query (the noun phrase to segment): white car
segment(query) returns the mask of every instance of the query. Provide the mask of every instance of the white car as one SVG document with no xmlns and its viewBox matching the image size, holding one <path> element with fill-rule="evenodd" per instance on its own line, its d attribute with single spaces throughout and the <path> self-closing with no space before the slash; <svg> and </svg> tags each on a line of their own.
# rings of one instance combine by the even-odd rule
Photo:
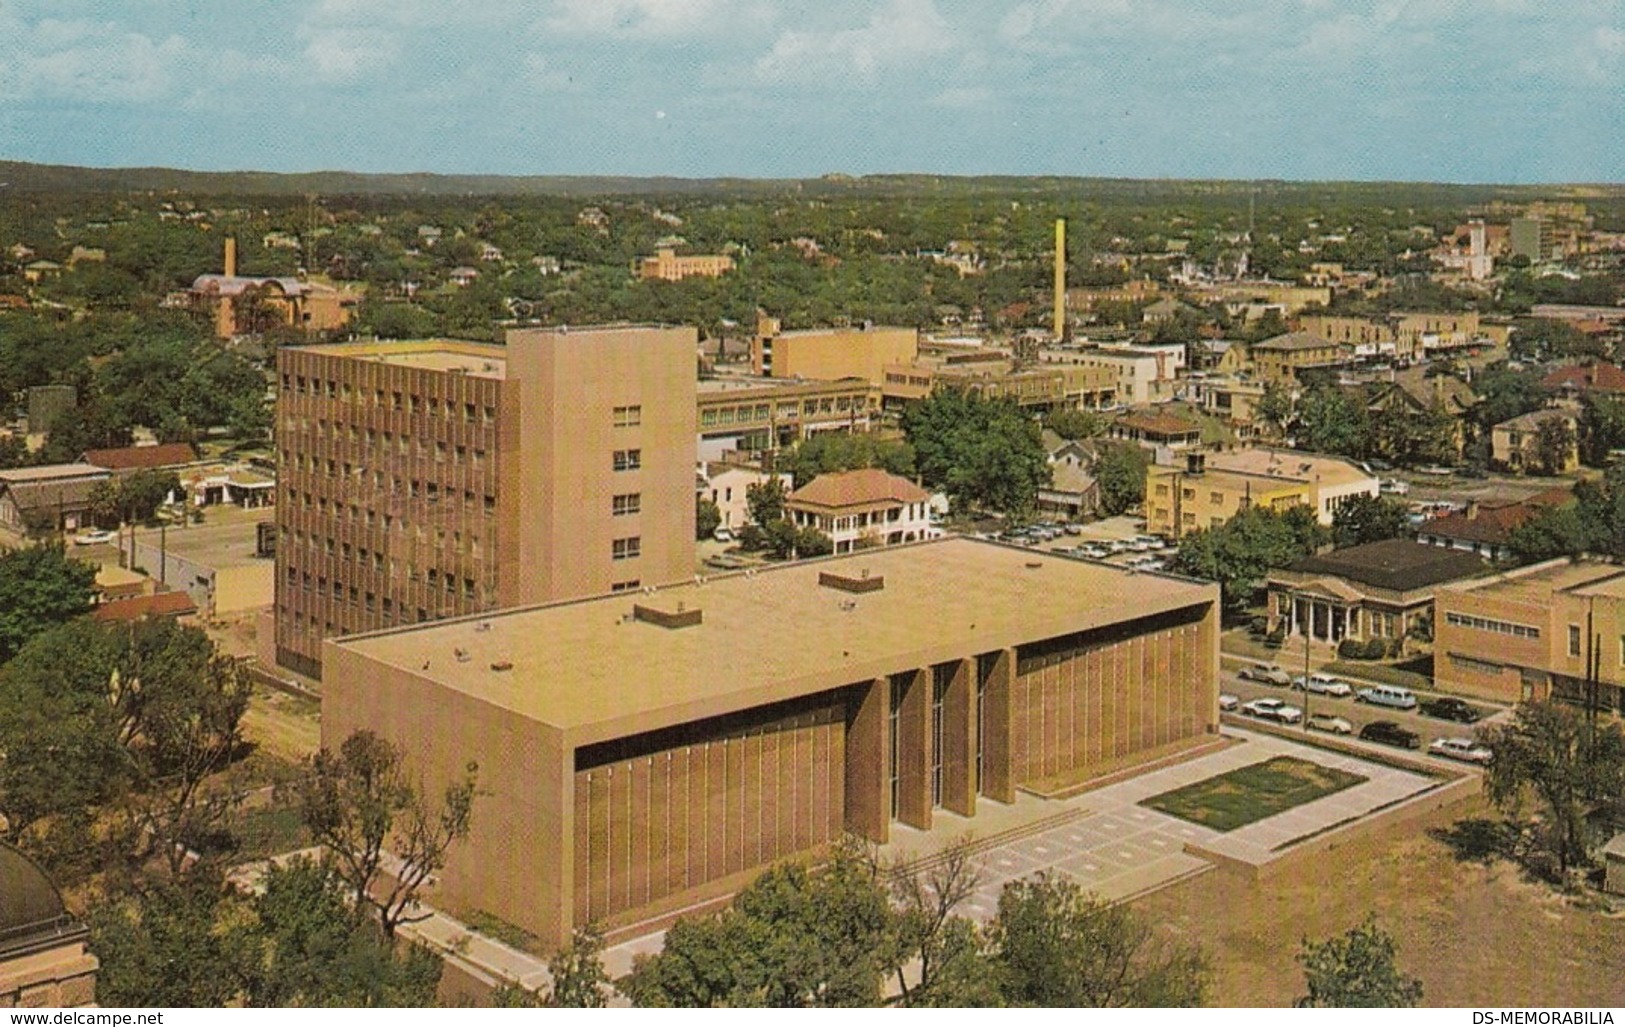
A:
<svg viewBox="0 0 1625 1027">
<path fill-rule="evenodd" d="M 1239 700 L 1237 696 L 1227 693 L 1221 693 L 1218 698 L 1218 706 L 1221 711 L 1235 711 L 1239 706 Z"/>
<path fill-rule="evenodd" d="M 1269 663 L 1255 664 L 1244 667 L 1238 672 L 1238 677 L 1243 680 L 1251 680 L 1273 685 L 1284 686 L 1291 684 L 1293 679 L 1278 664 Z"/>
<path fill-rule="evenodd" d="M 1110 555 L 1110 550 L 1105 547 L 1098 544 L 1089 544 L 1079 548 L 1079 552 L 1084 556 L 1091 559 L 1102 560 Z"/>
<path fill-rule="evenodd" d="M 1492 751 L 1469 738 L 1456 737 L 1452 738 L 1437 738 L 1428 747 L 1429 754 L 1478 764 L 1488 764 L 1492 758 Z"/>
<path fill-rule="evenodd" d="M 728 543 L 734 540 L 733 534 L 729 528 L 725 526 L 718 526 L 713 532 L 713 539 L 720 543 Z"/>
<path fill-rule="evenodd" d="M 1163 549 L 1166 546 L 1164 540 L 1157 536 L 1149 535 L 1137 535 L 1134 540 L 1137 543 L 1143 544 L 1147 550 L 1154 551 Z"/>
<path fill-rule="evenodd" d="M 74 544 L 83 546 L 112 543 L 118 536 L 113 532 L 106 530 L 93 530 L 77 534 L 73 539 Z"/>
<path fill-rule="evenodd" d="M 1285 724 L 1295 724 L 1302 720 L 1302 709 L 1288 704 L 1284 700 L 1273 698 L 1262 698 L 1245 703 L 1240 708 L 1241 713 L 1262 719 L 1272 720 Z"/>
<path fill-rule="evenodd" d="M 1346 698 L 1352 695 L 1354 691 L 1351 685 L 1330 675 L 1319 673 L 1311 673 L 1306 680 L 1301 674 L 1294 679 L 1292 687 L 1313 694 L 1321 694 L 1339 698 Z"/>
<path fill-rule="evenodd" d="M 1353 726 L 1350 721 L 1342 717 L 1325 713 L 1313 713 L 1308 719 L 1306 727 L 1311 730 L 1322 730 L 1333 734 L 1348 735 L 1353 734 Z"/>
</svg>

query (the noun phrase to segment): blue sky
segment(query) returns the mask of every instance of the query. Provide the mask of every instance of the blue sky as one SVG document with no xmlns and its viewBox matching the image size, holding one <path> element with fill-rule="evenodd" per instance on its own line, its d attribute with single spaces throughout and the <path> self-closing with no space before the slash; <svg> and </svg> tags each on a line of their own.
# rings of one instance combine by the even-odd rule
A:
<svg viewBox="0 0 1625 1027">
<path fill-rule="evenodd" d="M 162 165 L 188 168 L 779 177 L 888 172 L 1388 179 L 1494 182 L 1619 181 L 1625 146 L 1625 0 L 821 0 L 815 3 L 717 0 L 0 0 L 0 158 L 105 166 Z"/>
</svg>

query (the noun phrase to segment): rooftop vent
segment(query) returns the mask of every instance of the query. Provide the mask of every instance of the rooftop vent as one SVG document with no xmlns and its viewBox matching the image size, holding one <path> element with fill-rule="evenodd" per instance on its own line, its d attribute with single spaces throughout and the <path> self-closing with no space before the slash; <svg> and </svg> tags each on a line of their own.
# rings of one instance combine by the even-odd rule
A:
<svg viewBox="0 0 1625 1027">
<path fill-rule="evenodd" d="M 512 661 L 506 660 L 491 662 L 490 667 L 492 671 L 501 672 L 510 671 L 513 667 Z"/>
<path fill-rule="evenodd" d="M 700 625 L 702 621 L 702 610 L 698 608 L 687 608 L 684 603 L 678 602 L 674 610 L 663 610 L 641 604 L 635 604 L 633 608 L 633 616 L 635 620 L 646 622 L 668 629 L 676 629 Z"/>
<path fill-rule="evenodd" d="M 819 571 L 819 585 L 850 593 L 860 594 L 879 591 L 885 587 L 884 575 L 872 575 L 864 568 L 857 577 L 826 571 Z"/>
</svg>

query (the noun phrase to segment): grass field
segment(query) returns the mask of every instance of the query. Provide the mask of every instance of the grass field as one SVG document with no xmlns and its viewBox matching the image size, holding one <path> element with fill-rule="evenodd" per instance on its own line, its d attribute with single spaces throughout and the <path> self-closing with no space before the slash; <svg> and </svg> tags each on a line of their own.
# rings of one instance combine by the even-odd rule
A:
<svg viewBox="0 0 1625 1027">
<path fill-rule="evenodd" d="M 1237 769 L 1221 775 L 1148 798 L 1140 804 L 1220 831 L 1229 831 L 1363 782 L 1365 777 L 1293 757 L 1281 756 Z"/>
</svg>

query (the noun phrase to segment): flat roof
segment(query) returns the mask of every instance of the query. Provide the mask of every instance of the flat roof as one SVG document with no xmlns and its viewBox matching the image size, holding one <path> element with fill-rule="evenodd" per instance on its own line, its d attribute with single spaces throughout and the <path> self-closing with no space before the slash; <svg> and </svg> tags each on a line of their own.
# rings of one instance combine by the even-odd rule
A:
<svg viewBox="0 0 1625 1027">
<path fill-rule="evenodd" d="M 65 479 L 90 477 L 104 478 L 109 476 L 109 471 L 105 468 L 87 463 L 74 463 L 41 465 L 0 470 L 0 480 L 15 485 L 31 484 Z"/>
<path fill-rule="evenodd" d="M 1167 575 L 1141 573 L 989 542 L 950 538 L 733 574 L 658 589 L 506 611 L 331 640 L 336 647 L 559 729 L 568 744 L 582 745 L 816 693 L 891 673 L 1215 601 L 1216 586 Z M 635 603 L 671 613 L 701 611 L 702 624 L 672 629 L 632 618 Z M 820 573 L 885 579 L 880 590 L 854 593 L 820 585 Z"/>
<path fill-rule="evenodd" d="M 1572 562 L 1565 557 L 1455 586 L 1455 589 L 1512 601 L 1547 605 L 1555 592 L 1572 590 L 1580 594 L 1619 594 L 1618 590 L 1594 592 L 1587 585 L 1597 589 L 1620 588 L 1620 577 L 1625 575 L 1625 568 L 1608 563 L 1584 561 Z"/>
<path fill-rule="evenodd" d="M 1311 481 L 1321 484 L 1351 484 L 1363 481 L 1375 483 L 1377 479 L 1346 459 L 1317 453 L 1259 447 L 1211 454 L 1207 458 L 1207 468 L 1274 477 Z"/>
<path fill-rule="evenodd" d="M 417 367 L 444 372 L 459 370 L 473 376 L 501 379 L 506 377 L 506 348 L 501 345 L 442 339 L 341 343 L 300 347 L 301 351 L 346 358 Z"/>
<path fill-rule="evenodd" d="M 1305 478 L 1282 474 L 1263 474 L 1225 468 L 1216 468 L 1209 463 L 1200 474 L 1191 474 L 1183 462 L 1174 464 L 1152 465 L 1149 472 L 1152 476 L 1180 475 L 1185 487 L 1196 488 L 1204 482 L 1209 482 L 1224 488 L 1245 490 L 1251 488 L 1258 488 L 1265 491 L 1276 488 L 1294 488 L 1307 486 L 1310 482 Z"/>
</svg>

